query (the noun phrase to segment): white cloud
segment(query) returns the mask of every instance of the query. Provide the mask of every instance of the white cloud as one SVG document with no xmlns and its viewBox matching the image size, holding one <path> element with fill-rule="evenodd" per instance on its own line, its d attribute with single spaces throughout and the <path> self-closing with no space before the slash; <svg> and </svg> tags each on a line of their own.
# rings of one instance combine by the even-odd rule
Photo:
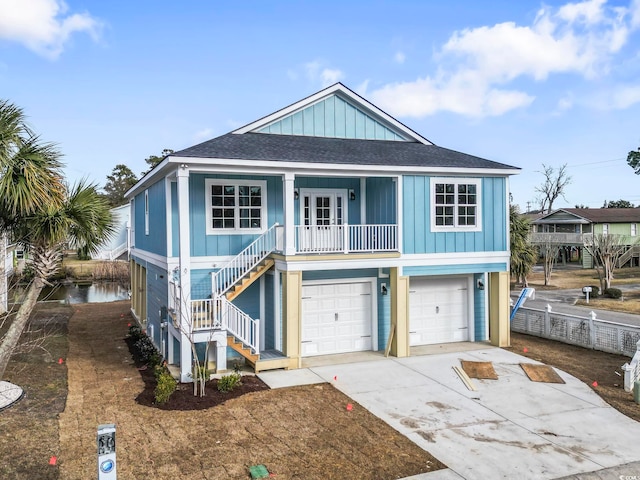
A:
<svg viewBox="0 0 640 480">
<path fill-rule="evenodd" d="M 514 109 L 529 106 L 535 97 L 512 84 L 519 78 L 530 78 L 538 82 L 546 81 L 550 75 L 562 73 L 571 73 L 589 79 L 606 75 L 617 52 L 627 43 L 630 32 L 640 25 L 640 0 L 633 0 L 629 8 L 607 6 L 606 0 L 587 0 L 582 2 L 568 3 L 556 9 L 550 8 L 541 9 L 531 25 L 524 26 L 509 22 L 454 32 L 436 55 L 441 64 L 437 72 L 415 80 L 387 85 L 372 93 L 373 100 L 395 115 L 421 117 L 441 111 L 447 111 L 474 117 L 501 115 Z"/>
<path fill-rule="evenodd" d="M 607 106 L 616 109 L 625 109 L 640 102 L 640 84 L 635 86 L 623 86 L 616 88 L 611 97 L 611 101 L 607 102 Z"/>
<path fill-rule="evenodd" d="M 320 75 L 322 81 L 322 85 L 325 87 L 333 84 L 341 80 L 345 76 L 341 70 L 335 69 L 324 68 Z"/>
<path fill-rule="evenodd" d="M 403 64 L 404 63 L 406 59 L 406 55 L 401 51 L 399 51 L 395 53 L 394 57 L 394 61 L 399 64 Z"/>
<path fill-rule="evenodd" d="M 78 32 L 86 32 L 96 41 L 102 24 L 88 13 L 80 13 L 68 14 L 68 7 L 63 0 L 1 0 L 0 5 L 0 39 L 17 42 L 22 44 L 37 53 L 50 59 L 56 59 L 63 51 L 66 43 L 72 34 Z"/>
<path fill-rule="evenodd" d="M 315 83 L 320 83 L 323 88 L 333 84 L 343 79 L 345 74 L 341 70 L 330 68 L 325 66 L 324 62 L 319 60 L 315 60 L 304 64 L 304 69 L 308 78 Z M 293 78 L 290 74 L 289 78 Z"/>
</svg>

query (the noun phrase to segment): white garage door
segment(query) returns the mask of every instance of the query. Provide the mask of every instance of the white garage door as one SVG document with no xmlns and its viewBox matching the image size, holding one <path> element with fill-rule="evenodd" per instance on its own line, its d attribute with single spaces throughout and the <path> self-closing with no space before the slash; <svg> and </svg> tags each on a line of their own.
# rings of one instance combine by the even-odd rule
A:
<svg viewBox="0 0 640 480">
<path fill-rule="evenodd" d="M 464 341 L 469 340 L 468 307 L 468 290 L 466 278 L 428 278 L 412 277 L 410 280 L 409 311 L 410 345 L 420 345 Z"/>
<path fill-rule="evenodd" d="M 302 356 L 309 356 L 372 350 L 372 295 L 370 282 L 352 283 L 311 284 L 302 286 Z"/>
</svg>

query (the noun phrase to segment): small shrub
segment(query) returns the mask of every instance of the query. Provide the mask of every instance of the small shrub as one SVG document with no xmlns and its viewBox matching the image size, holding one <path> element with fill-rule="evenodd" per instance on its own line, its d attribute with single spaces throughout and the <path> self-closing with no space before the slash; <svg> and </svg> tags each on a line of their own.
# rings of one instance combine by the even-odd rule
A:
<svg viewBox="0 0 640 480">
<path fill-rule="evenodd" d="M 143 334 L 134 344 L 140 355 L 141 359 L 144 363 L 149 365 L 153 367 L 159 364 L 161 360 L 161 356 L 154 345 L 149 337 Z"/>
<path fill-rule="evenodd" d="M 608 298 L 616 299 L 620 299 L 622 296 L 622 292 L 620 289 L 611 287 L 612 288 L 608 288 L 603 291 L 603 295 Z"/>
<path fill-rule="evenodd" d="M 241 379 L 242 378 L 241 374 L 237 372 L 234 372 L 223 376 L 218 380 L 217 387 L 219 391 L 224 393 L 232 391 L 233 389 L 242 384 Z"/>
<path fill-rule="evenodd" d="M 138 340 L 144 335 L 140 326 L 133 324 L 131 326 L 130 324 L 128 331 L 128 335 L 134 342 Z"/>
<path fill-rule="evenodd" d="M 176 389 L 178 383 L 164 366 L 158 366 L 154 371 L 157 381 L 155 389 L 155 401 L 159 404 L 163 404 L 167 402 Z"/>
</svg>

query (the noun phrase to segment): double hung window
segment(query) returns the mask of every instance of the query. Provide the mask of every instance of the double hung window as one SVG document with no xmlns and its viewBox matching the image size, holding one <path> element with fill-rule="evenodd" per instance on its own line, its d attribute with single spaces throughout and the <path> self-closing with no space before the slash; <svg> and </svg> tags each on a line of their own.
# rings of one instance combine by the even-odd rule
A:
<svg viewBox="0 0 640 480">
<path fill-rule="evenodd" d="M 481 227 L 481 213 L 480 209 L 481 201 L 481 194 L 480 181 L 476 179 L 432 178 L 431 183 L 432 197 L 431 216 L 432 231 L 479 231 Z"/>
<path fill-rule="evenodd" d="M 209 179 L 205 181 L 207 209 L 207 234 L 228 233 L 259 232 L 264 230 L 266 215 L 266 182 L 255 180 L 225 180 Z"/>
</svg>

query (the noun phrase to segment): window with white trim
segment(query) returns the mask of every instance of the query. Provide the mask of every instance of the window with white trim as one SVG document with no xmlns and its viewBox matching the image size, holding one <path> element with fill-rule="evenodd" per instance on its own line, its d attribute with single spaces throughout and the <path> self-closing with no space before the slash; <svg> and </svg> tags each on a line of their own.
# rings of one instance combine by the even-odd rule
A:
<svg viewBox="0 0 640 480">
<path fill-rule="evenodd" d="M 633 223 L 631 225 L 631 236 L 636 236 L 637 234 L 637 224 Z"/>
<path fill-rule="evenodd" d="M 207 234 L 260 232 L 266 229 L 266 181 L 252 180 L 231 180 L 205 179 Z"/>
<path fill-rule="evenodd" d="M 606 223 L 602 225 L 603 235 L 608 235 L 609 233 L 609 224 Z"/>
<path fill-rule="evenodd" d="M 481 231 L 481 213 L 480 209 L 481 199 L 481 184 L 479 179 L 455 178 L 431 178 L 431 226 L 433 231 Z"/>
</svg>

